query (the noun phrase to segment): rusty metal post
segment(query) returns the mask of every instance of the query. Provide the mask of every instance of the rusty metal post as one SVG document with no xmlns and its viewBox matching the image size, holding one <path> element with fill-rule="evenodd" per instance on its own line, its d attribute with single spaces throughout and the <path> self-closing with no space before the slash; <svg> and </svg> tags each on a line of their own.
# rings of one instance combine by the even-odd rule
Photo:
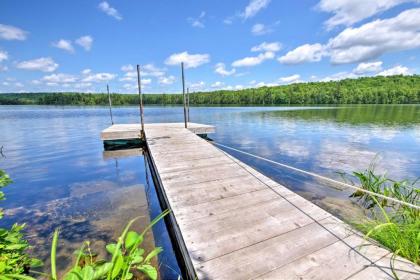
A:
<svg viewBox="0 0 420 280">
<path fill-rule="evenodd" d="M 112 104 L 111 97 L 109 89 L 109 85 L 107 83 L 107 90 L 109 102 L 109 109 L 112 126 L 114 124 L 113 120 L 112 109 Z"/>
<path fill-rule="evenodd" d="M 138 91 L 140 103 L 139 102 L 140 112 L 141 130 L 141 138 L 144 139 L 144 120 L 143 105 L 143 101 L 141 89 L 141 82 L 140 71 L 140 67 L 137 63 L 137 73 L 138 87 Z"/>
<path fill-rule="evenodd" d="M 181 65 L 182 75 L 182 81 L 183 95 L 184 111 L 184 120 L 185 128 L 187 128 L 187 117 L 186 106 L 186 102 L 185 85 L 184 68 L 184 64 L 182 61 Z"/>
</svg>

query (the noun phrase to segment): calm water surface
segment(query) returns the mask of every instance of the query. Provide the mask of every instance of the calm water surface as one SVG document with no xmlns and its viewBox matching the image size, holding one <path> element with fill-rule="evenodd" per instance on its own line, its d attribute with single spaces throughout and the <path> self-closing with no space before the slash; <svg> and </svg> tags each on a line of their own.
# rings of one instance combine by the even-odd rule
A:
<svg viewBox="0 0 420 280">
<path fill-rule="evenodd" d="M 0 226 L 9 225 L 14 222 L 26 222 L 31 241 L 35 244 L 34 253 L 45 259 L 48 253 L 51 234 L 56 227 L 61 227 L 61 241 L 59 254 L 63 269 L 69 263 L 71 254 L 86 239 L 92 240 L 95 250 L 102 254 L 101 249 L 106 242 L 117 237 L 125 223 L 132 217 L 142 216 L 138 229 L 158 213 L 159 209 L 153 186 L 148 185 L 144 160 L 140 150 L 135 151 L 136 156 L 119 158 L 104 154 L 99 134 L 109 123 L 108 108 L 101 107 L 0 106 L 0 146 L 4 146 L 5 158 L 0 158 L 0 168 L 6 170 L 14 180 L 14 184 L 5 189 L 7 200 L 1 203 L 10 216 L 0 221 Z M 217 133 L 209 136 L 215 141 L 280 162 L 339 179 L 337 172 L 350 172 L 367 168 L 370 163 L 376 159 L 378 172 L 386 173 L 393 179 L 415 179 L 420 176 L 420 105 L 392 106 L 376 106 L 320 107 L 203 107 L 191 108 L 191 119 L 195 122 L 216 125 Z M 348 199 L 350 192 L 329 187 L 324 183 L 246 156 L 228 151 L 234 155 L 269 176 L 337 215 L 347 219 L 353 219 L 361 210 Z M 149 249 L 156 241 L 160 245 L 164 245 L 167 252 L 160 260 L 165 278 L 175 277 L 177 269 L 163 223 L 153 235 L 149 234 L 146 245 Z M 146 122 L 171 122 L 183 120 L 182 107 L 146 107 L 145 112 Z M 114 107 L 114 119 L 116 123 L 133 123 L 139 120 L 137 107 Z"/>
</svg>

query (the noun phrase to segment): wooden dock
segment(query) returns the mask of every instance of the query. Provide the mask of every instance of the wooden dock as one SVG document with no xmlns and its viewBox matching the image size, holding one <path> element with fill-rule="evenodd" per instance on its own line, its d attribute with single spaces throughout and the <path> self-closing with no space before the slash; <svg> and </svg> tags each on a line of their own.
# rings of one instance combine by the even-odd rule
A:
<svg viewBox="0 0 420 280">
<path fill-rule="evenodd" d="M 146 143 L 161 193 L 172 212 L 172 219 L 179 244 L 183 252 L 186 264 L 190 271 L 189 278 L 203 279 L 394 279 L 390 266 L 391 253 L 370 241 L 366 241 L 360 234 L 341 221 L 322 209 L 221 150 L 194 133 L 201 132 L 211 133 L 215 128 L 196 124 L 196 131 L 183 128 L 183 124 L 150 124 L 145 126 Z M 395 270 L 400 279 L 420 279 L 420 268 L 408 261 L 398 257 L 394 263 Z M 112 137 L 128 135 L 125 130 L 118 133 L 113 132 Z M 108 137 L 109 127 L 102 135 L 104 140 Z"/>
</svg>

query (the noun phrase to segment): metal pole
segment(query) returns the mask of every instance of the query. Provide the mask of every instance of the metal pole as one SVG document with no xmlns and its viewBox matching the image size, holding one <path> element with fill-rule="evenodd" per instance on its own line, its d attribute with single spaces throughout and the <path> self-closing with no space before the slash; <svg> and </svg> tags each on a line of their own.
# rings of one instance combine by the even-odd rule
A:
<svg viewBox="0 0 420 280">
<path fill-rule="evenodd" d="M 140 71 L 140 67 L 137 63 L 137 73 L 138 87 L 138 91 L 140 103 L 139 105 L 140 109 L 140 113 L 141 129 L 141 138 L 144 138 L 144 120 L 143 105 L 143 101 L 141 89 L 141 82 Z"/>
<path fill-rule="evenodd" d="M 184 120 L 185 128 L 187 128 L 187 118 L 186 105 L 186 101 L 185 86 L 184 69 L 184 64 L 182 61 L 181 65 L 182 75 L 182 81 L 183 95 L 184 111 Z"/>
<path fill-rule="evenodd" d="M 187 121 L 190 122 L 190 98 L 189 93 L 189 89 L 187 86 Z"/>
<path fill-rule="evenodd" d="M 113 120 L 112 109 L 112 103 L 109 89 L 109 85 L 107 83 L 107 90 L 109 102 L 109 109 L 112 126 L 114 124 Z"/>
</svg>

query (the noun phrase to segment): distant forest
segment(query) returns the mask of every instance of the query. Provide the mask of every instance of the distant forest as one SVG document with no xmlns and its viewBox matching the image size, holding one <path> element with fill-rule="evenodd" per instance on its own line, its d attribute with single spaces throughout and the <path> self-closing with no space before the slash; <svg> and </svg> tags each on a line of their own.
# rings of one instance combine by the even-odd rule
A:
<svg viewBox="0 0 420 280">
<path fill-rule="evenodd" d="M 420 104 L 420 75 L 406 76 L 397 75 L 385 77 L 381 76 L 325 82 L 312 82 L 278 86 L 254 88 L 239 90 L 220 90 L 209 92 L 198 92 L 190 94 L 190 104 L 197 105 L 271 105 L 294 104 L 411 104 Z M 71 93 L 8 93 L 0 94 L 0 105 L 108 105 L 108 95 L 101 93 Z M 163 94 L 144 94 L 144 104 L 167 105 L 183 104 L 183 94 Z M 112 105 L 137 105 L 139 102 L 137 94 L 112 94 Z"/>
</svg>

